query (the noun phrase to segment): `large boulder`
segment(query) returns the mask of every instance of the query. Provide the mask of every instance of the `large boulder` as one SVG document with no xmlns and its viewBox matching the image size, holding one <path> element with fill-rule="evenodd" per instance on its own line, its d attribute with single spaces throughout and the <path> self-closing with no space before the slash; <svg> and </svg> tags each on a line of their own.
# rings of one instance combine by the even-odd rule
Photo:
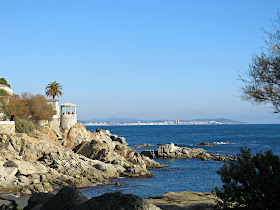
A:
<svg viewBox="0 0 280 210">
<path fill-rule="evenodd" d="M 78 123 L 75 124 L 75 125 L 71 127 L 68 133 L 67 138 L 67 144 L 66 146 L 70 148 L 73 148 L 78 145 L 85 141 L 89 141 L 93 139 L 93 133 L 87 130 L 86 127 Z"/>
<path fill-rule="evenodd" d="M 142 198 L 138 196 L 131 194 L 124 194 L 120 192 L 115 192 L 117 193 L 107 193 L 99 197 L 94 197 L 87 201 L 83 203 L 72 208 L 71 210 L 79 210 L 81 209 L 86 210 L 101 209 L 105 210 L 106 209 L 111 210 L 109 209 L 116 210 L 144 210 L 142 209 L 149 210 L 159 210 L 160 208 L 148 202 Z"/>
<path fill-rule="evenodd" d="M 109 145 L 105 143 L 100 141 L 93 140 L 89 143 L 87 143 L 87 142 L 81 145 L 81 147 L 77 150 L 78 154 L 82 154 L 84 156 L 89 158 L 106 162 L 111 162 L 114 158 L 113 159 L 114 154 L 114 150 Z"/>
<path fill-rule="evenodd" d="M 25 161 L 15 160 L 14 161 L 18 167 L 17 167 L 20 173 L 20 174 L 24 175 L 37 174 L 44 174 L 48 172 L 48 171 L 47 167 L 42 164 L 38 162 L 33 163 Z"/>
<path fill-rule="evenodd" d="M 5 186 L 9 185 L 12 181 L 13 182 L 16 178 L 15 174 L 16 175 L 18 171 L 18 168 L 14 167 L 8 167 L 0 166 L 0 185 Z"/>
<path fill-rule="evenodd" d="M 64 210 L 69 209 L 84 202 L 88 200 L 87 197 L 77 190 L 69 187 L 65 187 L 58 191 L 58 192 L 55 196 L 51 197 L 42 205 L 40 209 L 43 210 L 52 210 L 57 209 Z"/>
<path fill-rule="evenodd" d="M 51 194 L 45 193 L 39 192 L 41 193 L 37 193 L 31 194 L 33 195 L 29 198 L 28 203 L 28 205 L 23 209 L 25 210 L 29 210 L 40 209 L 43 204 L 49 199 L 55 195 Z"/>
</svg>

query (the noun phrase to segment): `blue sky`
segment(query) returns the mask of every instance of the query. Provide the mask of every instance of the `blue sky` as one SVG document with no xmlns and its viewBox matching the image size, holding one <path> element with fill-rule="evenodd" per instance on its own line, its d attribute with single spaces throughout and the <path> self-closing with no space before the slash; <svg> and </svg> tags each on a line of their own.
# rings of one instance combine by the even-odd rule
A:
<svg viewBox="0 0 280 210">
<path fill-rule="evenodd" d="M 261 28 L 272 31 L 272 21 L 277 18 L 277 12 L 280 7 L 279 1 L 270 0 L 266 1 L 254 0 L 243 1 L 207 0 L 194 1 L 182 0 L 149 0 L 133 1 L 129 0 L 101 1 L 53 1 L 0 1 L 0 77 L 5 77 L 18 94 L 24 91 L 43 94 L 45 86 L 50 82 L 56 80 L 63 85 L 63 95 L 60 99 L 61 103 L 69 101 L 78 105 L 78 119 L 85 120 L 112 117 L 128 117 L 140 119 L 176 119 L 213 118 L 223 117 L 253 123 L 279 123 L 279 117 L 272 114 L 272 109 L 268 106 L 254 106 L 240 99 L 242 83 L 238 79 L 238 74 L 246 73 L 253 53 L 259 53 L 264 43 L 264 35 Z"/>
</svg>

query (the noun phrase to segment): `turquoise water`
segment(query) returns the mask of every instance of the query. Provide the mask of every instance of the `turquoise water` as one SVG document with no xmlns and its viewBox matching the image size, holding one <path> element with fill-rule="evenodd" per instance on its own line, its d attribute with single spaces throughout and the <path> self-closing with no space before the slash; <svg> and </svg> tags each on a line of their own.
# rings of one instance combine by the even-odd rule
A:
<svg viewBox="0 0 280 210">
<path fill-rule="evenodd" d="M 110 130 L 110 132 L 126 138 L 127 143 L 131 146 L 146 143 L 157 145 L 159 143 L 163 144 L 173 142 L 182 147 L 193 147 L 202 142 L 208 142 L 212 143 L 216 142 L 221 143 L 215 146 L 202 147 L 210 153 L 228 155 L 236 155 L 239 151 L 241 147 L 251 149 L 253 153 L 260 151 L 272 150 L 275 154 L 280 155 L 280 125 L 206 125 L 184 126 L 178 125 L 174 126 L 98 126 L 98 128 Z M 113 180 L 122 184 L 122 186 L 108 185 L 103 185 L 80 190 L 87 196 L 92 197 L 101 195 L 108 192 L 121 191 L 124 193 L 132 193 L 145 198 L 158 195 L 170 191 L 184 191 L 188 190 L 192 191 L 203 192 L 212 191 L 215 186 L 221 186 L 221 182 L 219 177 L 216 172 L 223 164 L 223 162 L 209 161 L 203 161 L 195 159 L 155 159 L 159 162 L 170 166 L 169 168 L 155 169 L 151 171 L 156 177 L 150 178 L 133 179 L 123 178 Z M 97 126 L 86 126 L 88 130 L 95 131 Z M 146 149 L 157 149 L 157 147 L 136 149 L 139 152 Z M 229 142 L 229 144 L 221 144 L 223 142 Z"/>
</svg>

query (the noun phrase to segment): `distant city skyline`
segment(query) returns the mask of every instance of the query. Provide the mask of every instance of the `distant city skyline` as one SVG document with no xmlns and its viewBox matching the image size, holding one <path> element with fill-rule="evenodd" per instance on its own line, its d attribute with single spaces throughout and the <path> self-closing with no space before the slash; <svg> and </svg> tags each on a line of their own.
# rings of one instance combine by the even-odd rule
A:
<svg viewBox="0 0 280 210">
<path fill-rule="evenodd" d="M 124 0 L 108 2 L 92 0 L 72 1 L 39 1 L 32 0 L 28 1 L 2 1 L 0 9 L 1 44 L 0 57 L 0 77 L 6 78 L 16 94 L 26 91 L 35 94 L 44 94 L 46 84 L 55 80 L 63 85 L 63 96 L 59 98 L 61 104 L 68 102 L 78 105 L 77 114 L 79 120 L 101 119 L 110 117 L 135 118 L 142 120 L 217 118 L 226 118 L 249 123 L 280 123 L 279 115 L 274 115 L 270 107 L 254 105 L 241 100 L 241 82 L 238 75 L 246 75 L 253 53 L 260 53 L 264 43 L 264 34 L 262 30 L 272 31 L 280 4 L 278 0 L 258 1 L 227 1 L 219 0 L 215 1 L 155 0 L 130 1 Z"/>
<path fill-rule="evenodd" d="M 155 120 L 151 121 L 143 120 L 143 121 L 135 119 L 109 118 L 108 119 L 100 120 L 98 120 L 80 121 L 80 123 L 86 126 L 126 126 L 153 125 L 221 125 L 242 124 L 248 124 L 245 122 L 240 122 L 222 118 L 216 119 L 204 119 L 184 120 Z"/>
</svg>

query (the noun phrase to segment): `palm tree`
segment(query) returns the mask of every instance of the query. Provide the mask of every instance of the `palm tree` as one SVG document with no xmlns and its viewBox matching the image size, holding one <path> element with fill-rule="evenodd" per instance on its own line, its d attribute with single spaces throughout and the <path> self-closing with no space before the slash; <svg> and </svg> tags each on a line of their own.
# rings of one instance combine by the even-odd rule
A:
<svg viewBox="0 0 280 210">
<path fill-rule="evenodd" d="M 54 100 L 56 96 L 58 97 L 63 95 L 61 91 L 63 87 L 64 86 L 60 85 L 61 84 L 55 81 L 53 82 L 51 82 L 46 86 L 45 91 L 46 96 L 52 96 Z"/>
</svg>

